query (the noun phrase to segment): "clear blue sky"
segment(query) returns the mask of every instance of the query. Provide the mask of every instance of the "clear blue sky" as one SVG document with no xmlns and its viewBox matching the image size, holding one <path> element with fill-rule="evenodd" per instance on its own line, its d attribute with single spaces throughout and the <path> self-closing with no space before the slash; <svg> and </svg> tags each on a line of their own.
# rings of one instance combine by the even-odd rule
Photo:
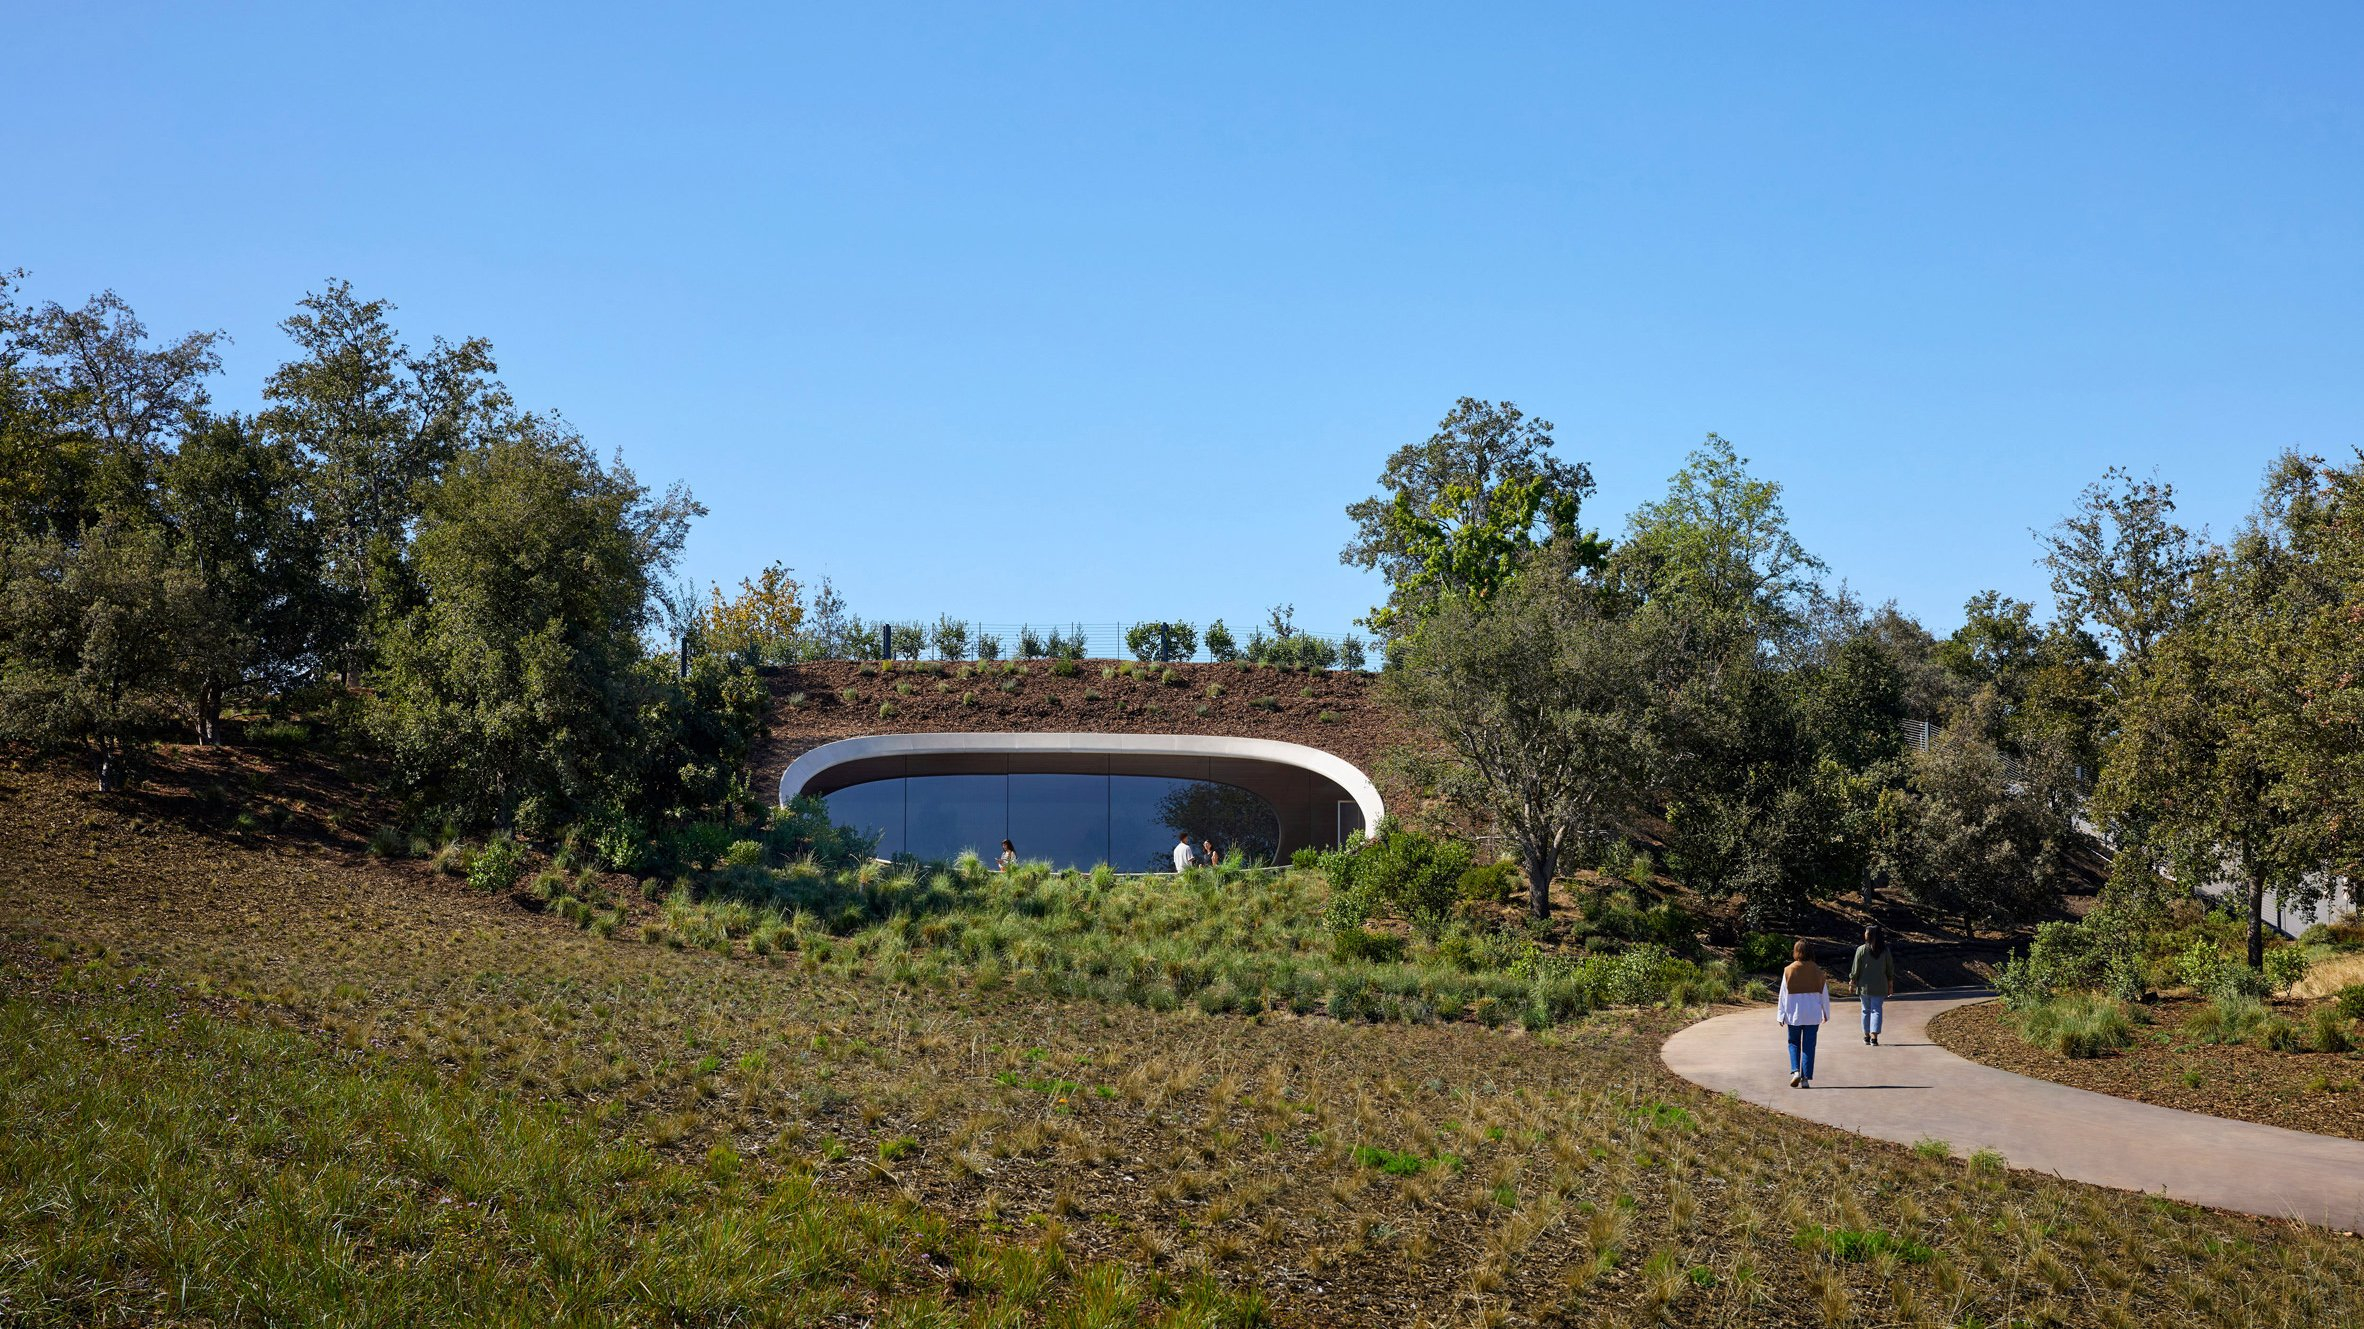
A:
<svg viewBox="0 0 2364 1329">
<path fill-rule="evenodd" d="M 0 265 L 30 267 L 35 299 L 118 289 L 158 331 L 218 326 L 235 336 L 219 400 L 244 407 L 285 345 L 273 325 L 327 276 L 396 301 L 407 337 L 488 335 L 522 403 L 557 408 L 651 479 L 685 478 L 707 504 L 685 571 L 726 581 L 776 558 L 835 578 L 863 614 L 1015 620 L 1248 617 L 1283 599 L 1315 630 L 1341 630 L 1378 589 L 1337 562 L 1346 505 L 1462 394 L 1511 399 L 1548 419 L 1601 482 L 1589 519 L 1611 530 L 1713 429 L 1784 485 L 1800 537 L 1869 599 L 1896 598 L 1943 633 L 1984 585 L 2046 602 L 2029 535 L 2111 462 L 2158 468 L 2217 529 L 2239 517 L 2273 451 L 2347 451 L 2364 428 L 2364 10 L 2352 5 L 1637 5 L 1609 8 L 1135 5 L 747 8 L 15 5 L 0 54 Z"/>
</svg>

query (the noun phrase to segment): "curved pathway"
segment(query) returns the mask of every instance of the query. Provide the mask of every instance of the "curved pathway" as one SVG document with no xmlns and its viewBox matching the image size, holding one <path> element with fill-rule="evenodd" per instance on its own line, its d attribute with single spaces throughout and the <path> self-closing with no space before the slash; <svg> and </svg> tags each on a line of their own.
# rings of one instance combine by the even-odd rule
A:
<svg viewBox="0 0 2364 1329">
<path fill-rule="evenodd" d="M 1936 993 L 1891 997 L 1880 1047 L 1863 1045 L 1855 1002 L 1839 1001 L 1821 1035 L 1813 1088 L 1789 1089 L 1785 1045 L 1769 1006 L 1716 1017 L 1677 1031 L 1661 1049 L 1664 1064 L 1686 1080 L 1801 1118 L 1905 1145 L 1932 1138 L 1947 1141 L 1957 1155 L 1993 1149 L 2012 1165 L 2087 1183 L 2163 1195 L 2189 1203 L 2364 1231 L 2364 1143 L 2160 1107 L 2038 1080 L 1966 1060 L 1929 1041 L 1927 1023 L 1945 1010 L 1987 999 L 1986 994 Z"/>
</svg>

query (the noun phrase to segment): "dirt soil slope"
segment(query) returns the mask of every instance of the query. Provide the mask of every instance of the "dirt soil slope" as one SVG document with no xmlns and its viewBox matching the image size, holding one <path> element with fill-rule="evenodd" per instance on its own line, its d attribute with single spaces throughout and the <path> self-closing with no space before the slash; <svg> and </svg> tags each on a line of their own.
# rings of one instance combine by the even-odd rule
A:
<svg viewBox="0 0 2364 1329">
<path fill-rule="evenodd" d="M 1134 666 L 1136 677 L 1114 672 L 1125 662 L 1085 660 L 1071 677 L 1054 674 L 1048 660 L 1016 662 L 1023 673 L 1004 673 L 1001 665 L 944 666 L 941 672 L 922 672 L 925 665 L 898 661 L 892 668 L 847 661 L 816 662 L 766 672 L 775 700 L 771 738 L 756 762 L 759 780 L 775 781 L 793 758 L 828 741 L 872 734 L 942 732 L 1058 732 L 1163 733 L 1264 738 L 1304 744 L 1341 756 L 1380 781 L 1383 794 L 1393 794 L 1382 772 L 1385 753 L 1411 738 L 1409 726 L 1377 697 L 1377 678 L 1356 672 L 1305 673 L 1217 664 L 1170 665 L 1176 682 L 1167 684 L 1155 667 Z"/>
</svg>

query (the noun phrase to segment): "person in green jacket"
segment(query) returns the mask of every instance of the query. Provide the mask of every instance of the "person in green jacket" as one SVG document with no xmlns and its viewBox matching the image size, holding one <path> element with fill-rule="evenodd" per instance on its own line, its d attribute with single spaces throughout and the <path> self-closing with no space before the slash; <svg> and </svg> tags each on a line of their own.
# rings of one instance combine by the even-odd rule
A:
<svg viewBox="0 0 2364 1329">
<path fill-rule="evenodd" d="M 1849 978 L 1860 1001 L 1863 1035 L 1866 1045 L 1878 1046 L 1882 1024 L 1884 1001 L 1894 991 L 1895 977 L 1893 953 L 1886 940 L 1883 929 L 1876 925 L 1868 925 L 1864 933 L 1864 943 L 1856 950 Z"/>
</svg>

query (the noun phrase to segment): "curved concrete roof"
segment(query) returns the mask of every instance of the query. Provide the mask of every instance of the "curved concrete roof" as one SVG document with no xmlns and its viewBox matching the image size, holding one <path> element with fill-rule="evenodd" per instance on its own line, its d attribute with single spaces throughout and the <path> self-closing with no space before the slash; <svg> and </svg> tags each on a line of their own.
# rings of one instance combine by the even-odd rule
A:
<svg viewBox="0 0 2364 1329">
<path fill-rule="evenodd" d="M 951 732 L 872 735 L 833 741 L 798 756 L 782 775 L 779 798 L 783 805 L 823 772 L 847 762 L 880 757 L 955 754 L 1064 754 L 1106 756 L 1179 756 L 1255 760 L 1312 771 L 1334 782 L 1358 804 L 1366 827 L 1377 827 L 1385 807 L 1372 781 L 1349 761 L 1317 748 L 1276 740 L 1203 735 L 1086 733 Z"/>
</svg>

